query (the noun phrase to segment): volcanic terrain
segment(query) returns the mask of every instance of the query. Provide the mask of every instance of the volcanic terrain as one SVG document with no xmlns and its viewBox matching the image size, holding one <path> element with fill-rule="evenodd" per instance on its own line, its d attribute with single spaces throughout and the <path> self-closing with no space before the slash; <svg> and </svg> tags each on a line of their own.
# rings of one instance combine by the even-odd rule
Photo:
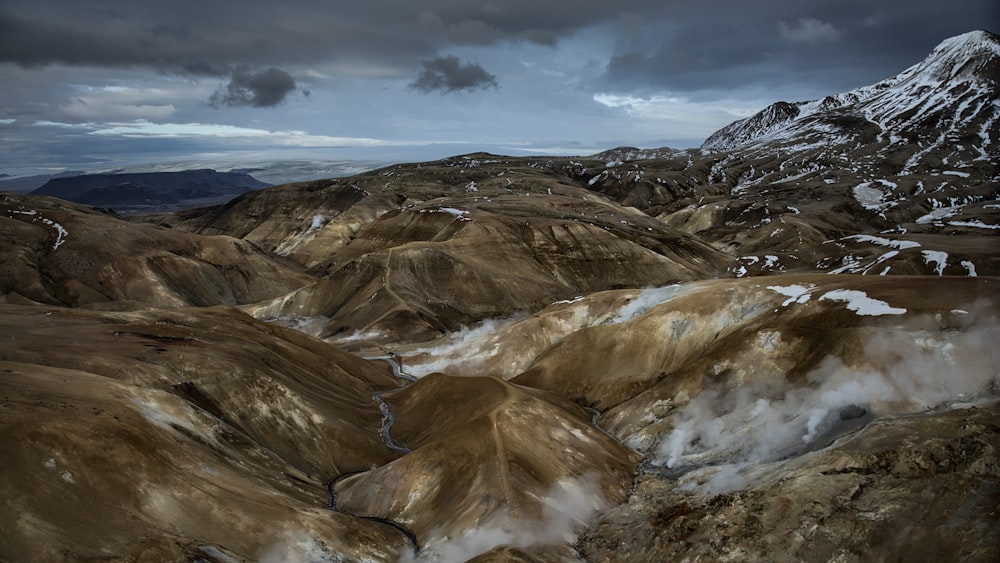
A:
<svg viewBox="0 0 1000 563">
<path fill-rule="evenodd" d="M 479 153 L 424 163 L 399 164 L 351 177 L 287 184 L 248 192 L 222 205 L 124 219 L 115 213 L 42 195 L 0 194 L 0 427 L 1 561 L 345 561 L 994 560 L 1000 540 L 1000 38 L 979 30 L 942 42 L 925 60 L 878 84 L 808 102 L 781 102 L 715 133 L 697 150 L 619 148 L 584 157 L 508 157 Z"/>
</svg>

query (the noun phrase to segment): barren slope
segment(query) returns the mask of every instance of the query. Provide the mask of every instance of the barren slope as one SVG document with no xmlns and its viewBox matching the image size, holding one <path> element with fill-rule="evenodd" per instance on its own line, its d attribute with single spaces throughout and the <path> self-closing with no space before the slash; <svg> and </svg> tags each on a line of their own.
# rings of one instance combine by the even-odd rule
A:
<svg viewBox="0 0 1000 563">
<path fill-rule="evenodd" d="M 149 225 L 138 224 L 82 206 L 50 198 L 4 194 L 0 199 L 0 246 L 4 259 L 0 267 L 0 290 L 7 299 L 73 306 L 121 301 L 133 301 L 155 307 L 199 306 L 249 303 L 286 293 L 307 283 L 311 278 L 293 263 L 266 253 L 246 242 L 226 236 L 206 237 Z"/>
<path fill-rule="evenodd" d="M 103 313 L 34 306 L 0 305 L 0 361 L 4 465 L 0 485 L 7 509 L 0 514 L 5 531 L 0 546 L 4 559 L 23 561 L 79 560 L 113 555 L 154 561 L 204 557 L 265 558 L 270 551 L 294 560 L 333 554 L 388 560 L 409 547 L 406 537 L 390 527 L 329 511 L 324 482 L 338 475 L 380 465 L 399 455 L 379 440 L 380 413 L 370 394 L 399 384 L 384 370 L 291 330 L 263 324 L 232 309 L 183 309 L 125 313 Z"/>
</svg>

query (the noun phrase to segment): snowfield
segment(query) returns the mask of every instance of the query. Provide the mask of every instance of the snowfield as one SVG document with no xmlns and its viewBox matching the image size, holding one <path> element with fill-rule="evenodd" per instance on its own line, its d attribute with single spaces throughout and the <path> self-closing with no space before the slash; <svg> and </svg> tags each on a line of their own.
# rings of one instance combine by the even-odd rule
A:
<svg viewBox="0 0 1000 563">
<path fill-rule="evenodd" d="M 828 292 L 820 297 L 819 300 L 828 300 L 846 303 L 847 309 L 854 311 L 859 315 L 866 316 L 897 315 L 904 314 L 907 310 L 903 308 L 892 307 L 886 302 L 868 297 L 864 292 L 855 290 L 846 290 L 842 289 Z"/>
</svg>

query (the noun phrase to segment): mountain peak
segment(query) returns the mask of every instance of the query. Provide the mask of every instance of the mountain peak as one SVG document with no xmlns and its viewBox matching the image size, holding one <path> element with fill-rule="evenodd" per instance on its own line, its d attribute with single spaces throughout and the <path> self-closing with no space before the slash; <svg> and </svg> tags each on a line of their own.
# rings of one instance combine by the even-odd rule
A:
<svg viewBox="0 0 1000 563">
<path fill-rule="evenodd" d="M 989 49 L 996 53 L 1000 53 L 1000 35 L 986 30 L 974 30 L 969 32 L 948 38 L 944 40 L 932 51 L 932 55 L 939 52 L 949 51 L 959 49 L 959 50 L 972 49 L 976 50 L 983 49 Z"/>
<path fill-rule="evenodd" d="M 751 117 L 737 121 L 713 133 L 700 147 L 706 149 L 724 149 L 751 141 L 774 130 L 781 128 L 787 123 L 799 116 L 800 110 L 795 104 L 779 101 L 765 108 Z"/>
<path fill-rule="evenodd" d="M 963 78 L 987 78 L 996 82 L 1000 80 L 994 61 L 1000 56 L 1000 36 L 986 30 L 977 30 L 946 39 L 936 46 L 924 60 L 899 75 L 907 78 L 913 75 L 922 75 L 926 78 L 941 81 Z"/>
<path fill-rule="evenodd" d="M 793 135 L 817 116 L 838 112 L 859 116 L 876 125 L 883 132 L 899 136 L 907 128 L 919 125 L 926 130 L 931 116 L 950 116 L 939 124 L 947 130 L 981 121 L 977 115 L 991 112 L 1000 84 L 1000 36 L 986 30 L 977 30 L 946 39 L 934 48 L 923 60 L 900 73 L 877 83 L 815 101 L 794 103 L 778 102 L 750 117 L 730 124 L 709 136 L 701 148 L 727 150 L 753 143 L 766 142 Z"/>
</svg>

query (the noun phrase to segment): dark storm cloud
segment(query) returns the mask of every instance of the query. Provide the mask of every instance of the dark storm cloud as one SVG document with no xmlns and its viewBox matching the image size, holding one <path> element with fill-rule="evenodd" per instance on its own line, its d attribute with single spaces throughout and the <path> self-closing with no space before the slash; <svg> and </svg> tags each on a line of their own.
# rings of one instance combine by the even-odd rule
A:
<svg viewBox="0 0 1000 563">
<path fill-rule="evenodd" d="M 813 70 L 844 78 L 853 72 L 859 81 L 873 81 L 900 70 L 900 60 L 912 61 L 946 37 L 977 28 L 1000 29 L 996 0 L 912 0 L 904 4 L 888 0 L 771 0 L 763 3 L 740 0 L 581 0 L 539 1 L 377 0 L 336 4 L 303 0 L 244 0 L 240 2 L 189 0 L 138 2 L 132 0 L 1 0 L 0 5 L 0 61 L 29 66 L 56 64 L 102 67 L 142 67 L 197 76 L 225 76 L 236 66 L 292 70 L 332 61 L 390 68 L 401 78 L 455 47 L 528 43 L 550 46 L 581 30 L 603 25 L 617 35 L 615 52 L 594 54 L 606 61 L 606 73 L 592 78 L 609 86 L 663 88 L 688 91 L 767 83 L 779 80 L 811 79 Z M 453 69 L 431 70 L 428 79 L 442 81 L 438 88 L 448 89 Z M 236 99 L 257 100 L 255 88 L 234 83 Z"/>
<path fill-rule="evenodd" d="M 623 19 L 619 24 L 618 41 L 602 78 L 607 87 L 665 89 L 676 91 L 728 91 L 750 87 L 787 91 L 796 89 L 835 92 L 874 82 L 893 75 L 918 61 L 943 39 L 979 28 L 994 30 L 1000 28 L 1000 5 L 993 0 L 956 0 L 945 4 L 937 0 L 913 0 L 904 6 L 889 1 L 817 0 L 807 3 L 788 0 L 775 0 L 765 3 L 719 1 L 699 3 L 673 2 L 670 15 L 657 21 Z"/>
<path fill-rule="evenodd" d="M 498 88 L 497 78 L 477 63 L 462 63 L 456 56 L 445 56 L 422 62 L 423 68 L 415 81 L 410 85 L 413 89 L 427 93 L 438 91 L 445 93 L 460 91 L 472 91 L 481 89 Z"/>
<path fill-rule="evenodd" d="M 615 16 L 620 10 L 644 12 L 660 4 L 654 0 L 625 1 L 615 5 L 604 1 L 552 2 L 509 0 L 502 2 L 481 2 L 386 0 L 334 4 L 303 0 L 290 0 L 277 4 L 269 0 L 231 2 L 184 0 L 141 2 L 130 0 L 6 0 L 0 3 L 0 61 L 32 66 L 58 63 L 99 66 L 143 65 L 172 71 L 192 65 L 276 65 L 307 64 L 362 52 L 381 60 L 411 62 L 435 55 L 439 50 L 456 45 L 491 45 L 503 42 L 531 42 L 549 45 L 581 28 Z"/>
<path fill-rule="evenodd" d="M 215 107 L 280 105 L 293 91 L 316 92 L 356 76 L 385 81 L 386 88 L 412 81 L 412 90 L 425 92 L 491 89 L 503 80 L 505 97 L 525 90 L 509 87 L 532 80 L 523 69 L 565 77 L 560 85 L 578 92 L 608 92 L 650 97 L 666 92 L 697 100 L 742 98 L 752 89 L 760 99 L 824 95 L 879 81 L 916 62 L 944 38 L 978 28 L 1000 31 L 997 0 L 911 0 L 901 5 L 897 0 L 771 0 L 756 2 L 741 0 L 425 0 L 370 0 L 362 2 L 322 2 L 315 0 L 215 0 L 0 0 L 0 65 L 12 74 L 51 65 L 65 65 L 83 73 L 151 71 L 222 86 L 209 100 Z M 76 84 L 99 85 L 100 79 L 52 85 L 51 92 L 16 93 L 7 83 L 0 91 L 0 117 L 30 112 L 49 120 L 66 106 Z M 483 61 L 482 66 L 443 56 L 450 53 Z M 177 101 L 175 119 L 190 108 Z M 532 93 L 533 99 L 558 95 L 551 91 Z M 52 99 L 46 110 L 37 99 Z M 534 55 L 547 49 L 559 56 Z M 155 102 L 165 108 L 174 100 Z"/>
<path fill-rule="evenodd" d="M 245 106 L 260 107 L 273 107 L 283 102 L 288 94 L 296 90 L 296 83 L 293 77 L 288 73 L 274 67 L 261 71 L 254 71 L 244 65 L 231 70 L 228 84 L 220 89 L 211 96 L 209 103 L 214 107 L 228 106 L 233 107 Z"/>
</svg>

